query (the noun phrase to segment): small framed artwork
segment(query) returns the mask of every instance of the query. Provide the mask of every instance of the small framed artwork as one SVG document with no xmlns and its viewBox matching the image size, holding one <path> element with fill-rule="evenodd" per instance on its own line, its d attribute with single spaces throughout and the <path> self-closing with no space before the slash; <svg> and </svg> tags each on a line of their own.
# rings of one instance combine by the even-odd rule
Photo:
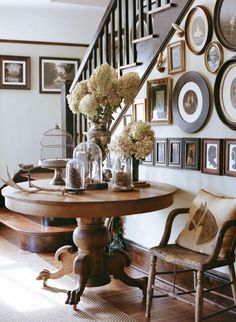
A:
<svg viewBox="0 0 236 322">
<path fill-rule="evenodd" d="M 215 105 L 218 114 L 222 122 L 227 126 L 233 130 L 236 130 L 236 56 L 233 57 L 226 61 L 220 68 L 216 77 L 214 88 Z"/>
<path fill-rule="evenodd" d="M 212 73 L 216 73 L 219 69 L 223 62 L 224 56 L 224 54 L 222 46 L 217 42 L 211 42 L 207 47 L 205 53 L 204 60 L 205 58 L 205 65 L 208 71 Z"/>
<path fill-rule="evenodd" d="M 187 17 L 185 25 L 185 29 L 186 41 L 189 48 L 193 53 L 199 55 L 203 53 L 207 45 L 210 41 L 213 33 L 212 19 L 208 9 L 202 6 L 195 6 L 189 13 Z"/>
<path fill-rule="evenodd" d="M 168 156 L 167 161 L 168 167 L 178 168 L 182 168 L 182 139 L 180 138 L 168 138 L 168 150 L 167 154 Z"/>
<path fill-rule="evenodd" d="M 147 82 L 147 112 L 150 117 L 150 122 L 153 124 L 170 124 L 171 122 L 171 78 L 167 77 L 166 78 L 158 79 Z"/>
<path fill-rule="evenodd" d="M 149 120 L 146 114 L 146 99 L 135 99 L 135 100 L 132 106 L 132 120 L 135 122 L 141 121 L 140 120 L 144 122 L 149 121 Z"/>
<path fill-rule="evenodd" d="M 236 15 L 236 11 L 235 0 L 217 0 L 215 5 L 214 16 L 214 23 L 217 37 L 222 44 L 224 46 L 230 50 L 235 51 L 236 51 L 236 21 L 235 19 Z"/>
<path fill-rule="evenodd" d="M 224 174 L 228 176 L 232 176 L 236 177 L 236 139 L 225 139 L 224 141 L 225 161 L 224 170 Z"/>
<path fill-rule="evenodd" d="M 200 159 L 201 139 L 199 138 L 183 138 L 183 158 L 182 156 L 183 162 L 183 169 L 196 170 L 200 170 L 200 165 L 201 159 Z"/>
<path fill-rule="evenodd" d="M 148 165 L 153 166 L 154 162 L 154 151 L 152 151 L 142 162 L 143 165 Z"/>
<path fill-rule="evenodd" d="M 203 139 L 202 140 L 202 172 L 204 173 L 217 175 L 221 175 L 223 171 L 223 152 L 223 140 L 221 139 L 211 139 L 205 138 Z"/>
<path fill-rule="evenodd" d="M 185 71 L 185 44 L 184 40 L 179 40 L 181 41 L 178 41 L 168 45 L 167 47 L 168 63 L 168 73 L 171 74 L 179 73 Z"/>
<path fill-rule="evenodd" d="M 78 69 L 80 60 L 72 58 L 63 58 L 43 57 L 39 57 L 39 65 L 40 87 L 40 93 L 44 93 L 57 94 L 61 92 L 61 84 L 67 80 L 71 81 L 73 80 Z"/>
<path fill-rule="evenodd" d="M 167 164 L 167 138 L 156 138 L 155 141 L 155 150 L 154 148 L 155 153 L 154 164 L 157 166 L 166 166 Z"/>
<path fill-rule="evenodd" d="M 3 89 L 18 89 L 29 90 L 30 88 L 30 57 L 22 56 L 0 56 L 0 88 Z"/>
</svg>

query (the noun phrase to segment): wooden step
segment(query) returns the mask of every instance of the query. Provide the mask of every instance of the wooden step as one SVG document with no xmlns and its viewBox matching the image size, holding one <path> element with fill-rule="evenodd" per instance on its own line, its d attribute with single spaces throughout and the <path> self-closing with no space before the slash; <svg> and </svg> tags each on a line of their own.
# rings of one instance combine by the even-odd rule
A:
<svg viewBox="0 0 236 322">
<path fill-rule="evenodd" d="M 8 227 L 14 237 L 12 238 L 12 242 L 22 249 L 27 250 L 33 252 L 54 252 L 60 247 L 67 244 L 74 245 L 72 239 L 72 234 L 76 226 L 77 225 L 55 226 L 44 226 L 33 217 L 32 219 L 28 217 L 15 212 L 13 212 L 3 207 L 0 210 L 0 221 L 4 226 Z"/>
<path fill-rule="evenodd" d="M 154 39 L 160 37 L 156 34 L 152 34 L 152 35 L 147 36 L 133 40 L 132 43 L 135 44 L 146 41 L 147 40 Z"/>
<path fill-rule="evenodd" d="M 159 12 L 165 11 L 173 7 L 175 7 L 178 5 L 174 3 L 168 3 L 170 4 L 163 5 L 152 10 L 148 11 L 148 14 L 155 14 Z"/>
</svg>

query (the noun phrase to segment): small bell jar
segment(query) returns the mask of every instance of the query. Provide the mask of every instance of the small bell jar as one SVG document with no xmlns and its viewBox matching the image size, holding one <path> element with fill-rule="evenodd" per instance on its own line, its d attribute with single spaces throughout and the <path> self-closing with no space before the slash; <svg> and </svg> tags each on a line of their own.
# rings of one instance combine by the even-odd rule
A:
<svg viewBox="0 0 236 322">
<path fill-rule="evenodd" d="M 84 164 L 85 174 L 85 188 L 88 189 L 101 189 L 105 188 L 106 185 L 107 188 L 107 184 L 103 182 L 102 173 L 102 154 L 101 150 L 98 145 L 92 142 L 88 141 L 78 144 L 74 150 L 73 155 L 73 159 L 79 160 Z"/>
<path fill-rule="evenodd" d="M 66 191 L 70 193 L 79 193 L 84 190 L 84 182 L 85 176 L 84 178 L 85 172 L 84 163 L 78 158 L 76 159 L 71 159 L 71 160 L 67 162 L 66 169 Z"/>
<path fill-rule="evenodd" d="M 63 130 L 56 124 L 55 127 L 44 132 L 40 142 L 40 159 L 38 165 L 45 168 L 50 168 L 54 169 L 54 177 L 50 183 L 56 185 L 65 185 L 65 181 L 62 177 L 62 169 L 66 167 L 67 162 L 72 158 L 73 150 L 73 141 L 72 137 L 68 132 Z"/>
<path fill-rule="evenodd" d="M 112 190 L 115 191 L 130 191 L 134 189 L 134 187 L 132 183 L 132 158 L 129 156 L 125 156 L 121 154 L 116 154 L 114 157 L 113 167 L 112 180 Z"/>
</svg>

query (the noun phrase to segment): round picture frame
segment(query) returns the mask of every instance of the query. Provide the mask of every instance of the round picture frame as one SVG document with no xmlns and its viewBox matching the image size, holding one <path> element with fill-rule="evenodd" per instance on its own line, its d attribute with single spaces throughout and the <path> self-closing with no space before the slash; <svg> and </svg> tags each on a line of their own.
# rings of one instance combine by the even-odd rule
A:
<svg viewBox="0 0 236 322">
<path fill-rule="evenodd" d="M 185 26 L 185 30 L 186 42 L 190 50 L 196 55 L 200 55 L 204 53 L 206 47 L 212 38 L 213 28 L 212 20 L 211 15 L 207 8 L 200 6 L 195 6 L 189 13 L 186 20 Z"/>
<path fill-rule="evenodd" d="M 208 87 L 204 79 L 196 72 L 189 71 L 185 73 L 180 77 L 175 86 L 173 93 L 173 113 L 176 124 L 186 133 L 193 133 L 198 131 L 202 128 L 206 121 L 209 114 L 210 108 L 210 96 Z"/>
<path fill-rule="evenodd" d="M 236 11 L 235 0 L 217 0 L 215 5 L 214 14 L 214 22 L 215 30 L 217 37 L 222 45 L 230 50 L 235 51 L 236 51 Z"/>
<path fill-rule="evenodd" d="M 233 56 L 223 64 L 220 68 L 215 81 L 214 90 L 215 103 L 217 112 L 222 122 L 227 126 L 233 130 L 236 130 L 236 56 Z"/>
<path fill-rule="evenodd" d="M 224 58 L 224 52 L 222 47 L 219 42 L 214 42 L 216 41 L 212 42 L 207 46 L 204 56 L 205 65 L 208 71 L 212 73 L 216 73 L 219 69 L 223 62 Z"/>
</svg>

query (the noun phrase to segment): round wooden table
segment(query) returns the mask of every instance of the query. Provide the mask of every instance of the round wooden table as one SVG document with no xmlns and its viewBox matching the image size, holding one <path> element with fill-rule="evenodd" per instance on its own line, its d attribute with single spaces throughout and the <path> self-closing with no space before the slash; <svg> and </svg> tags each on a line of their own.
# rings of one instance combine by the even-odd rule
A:
<svg viewBox="0 0 236 322">
<path fill-rule="evenodd" d="M 129 259 L 126 252 L 120 250 L 111 254 L 106 254 L 105 248 L 109 241 L 109 232 L 107 228 L 104 224 L 106 218 L 118 216 L 124 216 L 149 212 L 163 209 L 172 205 L 176 187 L 161 183 L 152 183 L 150 187 L 146 188 L 141 188 L 128 192 L 114 192 L 109 188 L 106 190 L 87 190 L 78 195 L 68 194 L 63 194 L 57 191 L 39 191 L 35 193 L 24 192 L 11 187 L 6 187 L 1 191 L 5 199 L 5 204 L 7 208 L 13 211 L 27 215 L 49 217 L 77 218 L 78 225 L 74 231 L 73 236 L 74 243 L 78 248 L 78 252 L 72 252 L 72 246 L 65 246 L 59 249 L 56 254 L 62 263 L 62 267 L 56 272 L 51 272 L 44 270 L 39 273 L 38 279 L 44 280 L 45 286 L 48 278 L 58 278 L 73 271 L 78 275 L 78 285 L 75 290 L 69 291 L 66 303 L 72 305 L 76 308 L 85 287 L 100 286 L 110 283 L 110 275 L 121 280 L 128 285 L 139 287 L 146 296 L 147 277 L 136 279 L 132 278 L 125 273 L 124 269 L 129 263 Z M 33 182 L 38 186 L 48 187 L 48 180 L 37 180 Z M 21 183 L 20 186 L 27 187 L 27 183 Z"/>
</svg>

